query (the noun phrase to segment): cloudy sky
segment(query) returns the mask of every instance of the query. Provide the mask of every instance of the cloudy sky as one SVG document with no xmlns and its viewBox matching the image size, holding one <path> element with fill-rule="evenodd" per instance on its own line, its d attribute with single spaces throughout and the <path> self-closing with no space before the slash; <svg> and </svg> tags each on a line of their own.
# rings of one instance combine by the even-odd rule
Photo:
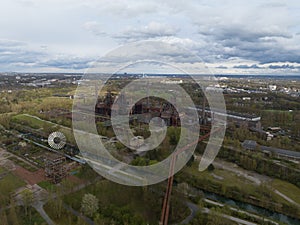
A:
<svg viewBox="0 0 300 225">
<path fill-rule="evenodd" d="M 0 71 L 5 72 L 15 71 L 26 72 L 83 72 L 91 66 L 93 62 L 119 46 L 130 46 L 134 43 L 147 40 L 175 45 L 180 45 L 199 56 L 203 62 L 216 73 L 225 74 L 300 74 L 300 0 L 293 0 L 238 0 L 197 0 L 193 1 L 169 0 L 136 1 L 132 0 L 2 0 L 0 10 Z M 173 49 L 169 49 L 173 55 L 178 54 L 176 63 L 186 63 L 189 59 L 194 66 L 198 64 L 193 57 L 184 57 L 180 51 L 176 53 Z M 158 54 L 154 50 L 146 54 Z M 170 52 L 162 52 L 164 56 Z"/>
</svg>

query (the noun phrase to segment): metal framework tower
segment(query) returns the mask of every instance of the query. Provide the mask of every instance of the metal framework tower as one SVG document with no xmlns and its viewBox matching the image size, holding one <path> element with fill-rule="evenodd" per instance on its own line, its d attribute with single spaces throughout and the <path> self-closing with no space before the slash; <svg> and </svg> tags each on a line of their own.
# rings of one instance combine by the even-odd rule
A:
<svg viewBox="0 0 300 225">
<path fill-rule="evenodd" d="M 177 156 L 181 153 L 186 150 L 193 145 L 206 139 L 213 133 L 217 132 L 218 130 L 219 129 L 212 131 L 209 130 L 206 134 L 202 136 L 197 140 L 187 145 L 176 152 L 176 154 L 173 154 L 172 157 L 170 164 L 169 176 L 168 180 L 167 187 L 164 199 L 162 208 L 162 212 L 160 222 L 159 224 L 162 225 L 167 225 L 168 223 L 169 216 L 170 202 L 171 195 L 174 177 L 172 174 L 174 174 L 175 164 Z"/>
<path fill-rule="evenodd" d="M 66 159 L 66 158 L 62 156 L 60 156 L 56 157 L 48 158 L 45 163 L 45 175 L 52 183 L 56 184 L 62 181 L 62 179 L 66 177 L 67 175 L 67 166 L 65 165 Z"/>
</svg>

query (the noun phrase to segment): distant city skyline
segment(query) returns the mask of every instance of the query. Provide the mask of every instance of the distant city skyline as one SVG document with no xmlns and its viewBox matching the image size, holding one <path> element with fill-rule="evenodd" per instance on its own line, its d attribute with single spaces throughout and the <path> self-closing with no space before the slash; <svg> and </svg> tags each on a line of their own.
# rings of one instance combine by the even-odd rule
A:
<svg viewBox="0 0 300 225">
<path fill-rule="evenodd" d="M 1 5 L 0 36 L 0 72 L 74 72 L 81 73 L 91 66 L 94 61 L 119 46 L 138 41 L 149 40 L 160 41 L 173 45 L 180 44 L 201 58 L 212 71 L 217 74 L 279 74 L 300 75 L 300 2 L 296 0 L 258 0 L 250 1 L 218 0 L 182 1 L 172 0 L 160 1 L 156 0 L 150 1 L 118 0 L 114 1 L 104 0 L 47 0 L 43 1 L 33 0 L 4 0 Z M 166 54 L 171 54 L 178 60 L 174 63 L 185 64 L 180 54 L 171 49 Z M 191 65 L 196 66 L 202 62 L 191 61 Z"/>
</svg>

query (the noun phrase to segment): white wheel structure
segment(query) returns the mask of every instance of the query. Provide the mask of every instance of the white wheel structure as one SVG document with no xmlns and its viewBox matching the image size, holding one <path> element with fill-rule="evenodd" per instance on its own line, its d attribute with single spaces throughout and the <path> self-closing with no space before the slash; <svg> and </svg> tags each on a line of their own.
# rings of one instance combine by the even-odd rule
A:
<svg viewBox="0 0 300 225">
<path fill-rule="evenodd" d="M 50 134 L 48 138 L 48 143 L 50 147 L 56 150 L 60 150 L 61 149 L 65 146 L 66 142 L 66 138 L 64 134 L 60 132 L 54 132 Z"/>
</svg>

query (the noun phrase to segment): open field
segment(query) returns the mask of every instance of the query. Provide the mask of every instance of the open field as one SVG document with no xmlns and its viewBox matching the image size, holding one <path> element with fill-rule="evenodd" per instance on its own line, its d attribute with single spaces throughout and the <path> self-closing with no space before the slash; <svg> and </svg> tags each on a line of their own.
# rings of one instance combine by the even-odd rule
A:
<svg viewBox="0 0 300 225">
<path fill-rule="evenodd" d="M 18 114 L 20 115 L 13 116 L 12 121 L 15 122 L 30 126 L 31 128 L 36 129 L 42 128 L 45 124 L 45 122 L 41 120 L 39 120 L 33 117 L 31 117 L 27 115 L 23 114 Z"/>
<path fill-rule="evenodd" d="M 51 132 L 55 131 L 59 131 L 63 133 L 66 137 L 68 142 L 72 144 L 76 143 L 75 142 L 72 130 L 68 127 L 62 126 L 58 124 L 48 121 L 41 119 L 38 117 L 26 114 L 21 114 L 14 116 L 12 119 L 13 122 L 27 126 L 34 129 L 43 131 L 48 136 Z"/>
<path fill-rule="evenodd" d="M 274 192 L 270 186 L 266 185 L 258 185 L 251 181 L 247 179 L 232 172 L 219 169 L 215 169 L 210 172 L 206 170 L 202 172 L 198 172 L 198 165 L 194 163 L 191 167 L 184 167 L 182 174 L 178 175 L 179 180 L 185 180 L 185 174 L 194 177 L 193 179 L 196 179 L 198 184 L 205 190 L 215 192 L 216 190 L 220 194 L 228 195 L 228 197 L 231 197 L 232 193 L 236 193 L 233 195 L 239 200 L 247 198 L 253 198 L 259 200 L 263 200 L 275 205 L 288 205 L 292 204 L 285 199 Z M 284 186 L 287 188 L 286 191 L 289 190 L 290 186 Z M 297 190 L 294 195 L 298 194 L 298 190 L 294 189 Z M 282 184 L 288 184 L 290 183 L 284 182 Z M 287 195 L 291 198 L 294 196 Z M 298 188 L 297 187 L 293 185 L 294 188 Z M 282 190 L 278 188 L 279 192 Z M 286 193 L 282 191 L 283 195 Z M 239 198 L 237 195 L 238 192 Z M 229 196 L 229 192 L 231 195 Z"/>
<path fill-rule="evenodd" d="M 275 179 L 272 183 L 272 185 L 273 187 L 299 204 L 300 204 L 300 188 L 292 184 L 281 180 Z"/>
<path fill-rule="evenodd" d="M 23 186 L 25 186 L 25 182 L 15 175 L 10 172 L 8 172 L 5 176 L 0 179 L 0 206 L 3 206 L 8 204 L 10 200 L 10 196 L 14 191 Z M 2 171 L 4 171 L 6 170 L 0 167 Z"/>
</svg>

